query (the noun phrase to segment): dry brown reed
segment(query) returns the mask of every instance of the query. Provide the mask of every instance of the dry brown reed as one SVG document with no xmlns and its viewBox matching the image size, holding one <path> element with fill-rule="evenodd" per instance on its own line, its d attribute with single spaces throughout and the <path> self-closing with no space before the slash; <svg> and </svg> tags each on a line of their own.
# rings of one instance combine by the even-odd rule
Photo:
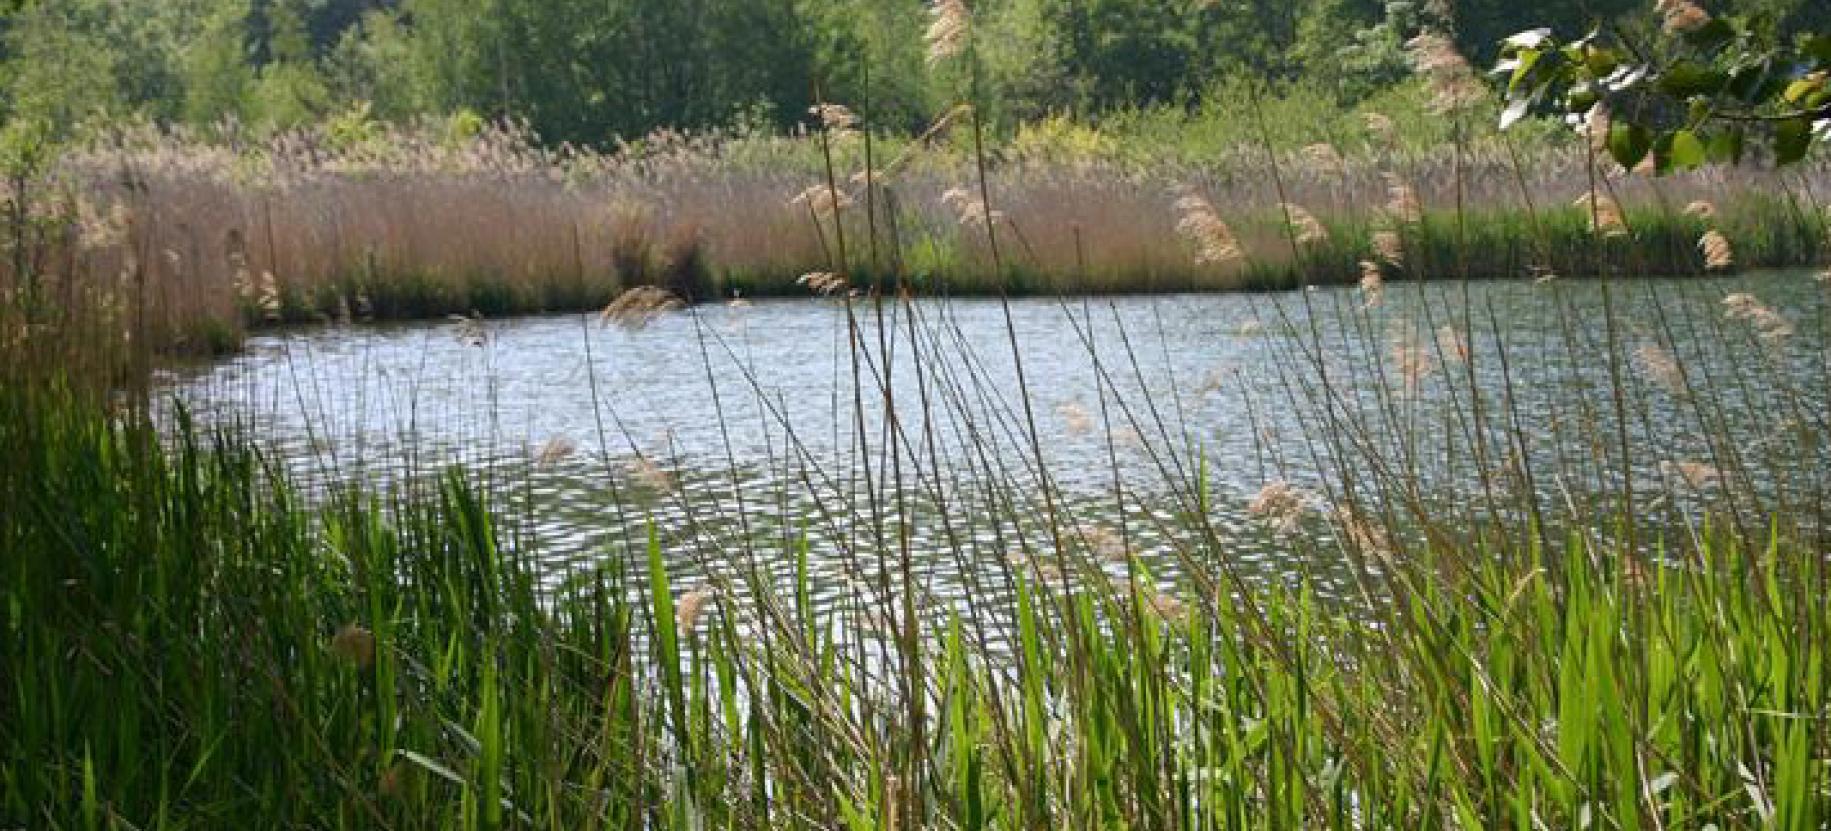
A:
<svg viewBox="0 0 1831 831">
<path fill-rule="evenodd" d="M 942 62 L 963 52 L 971 33 L 971 13 L 963 0 L 936 0 L 931 10 L 931 23 L 925 34 L 928 61 L 932 65 Z"/>
<path fill-rule="evenodd" d="M 1281 534 L 1292 534 L 1299 528 L 1304 517 L 1315 509 L 1315 496 L 1309 491 L 1282 479 L 1265 484 L 1247 505 L 1248 513 L 1259 518 Z"/>
<path fill-rule="evenodd" d="M 633 328 L 641 328 L 660 315 L 685 308 L 684 302 L 670 291 L 654 286 L 641 286 L 624 291 L 600 312 L 600 321 L 606 325 L 615 324 Z"/>
<path fill-rule="evenodd" d="M 198 330 L 269 322 L 442 316 L 453 313 L 599 309 L 630 287 L 654 284 L 685 300 L 789 290 L 799 275 L 856 268 L 833 259 L 833 222 L 858 240 L 868 236 L 864 212 L 848 208 L 857 194 L 819 184 L 816 144 L 806 135 L 659 134 L 613 150 L 547 149 L 511 124 L 459 142 L 430 129 L 397 128 L 362 146 L 341 146 L 319 131 L 284 134 L 264 142 L 184 132 L 128 131 L 117 143 L 76 148 L 65 157 L 60 176 L 80 198 L 68 209 L 81 242 L 72 252 L 84 280 L 58 290 L 121 311 L 145 301 L 142 335 L 154 344 L 199 343 Z M 991 158 L 990 189 L 1000 195 L 995 220 L 1022 226 L 1032 290 L 1085 291 L 1226 288 L 1248 284 L 1251 272 L 1283 267 L 1292 257 L 1280 202 L 1311 207 L 1292 214 L 1301 237 L 1315 241 L 1344 227 L 1366 229 L 1376 263 L 1410 269 L 1426 250 L 1411 250 L 1427 214 L 1451 209 L 1459 189 L 1453 156 L 1444 148 L 1405 152 L 1402 177 L 1389 150 L 1281 152 L 1284 193 L 1278 194 L 1262 151 L 1223 152 L 1198 168 L 1118 159 L 1062 165 L 1034 155 Z M 991 261 L 982 228 L 984 206 L 953 184 L 974 178 L 971 158 L 935 134 L 905 143 L 877 179 L 895 194 L 883 204 L 916 276 L 959 288 L 987 282 Z M 1582 179 L 1586 154 L 1569 147 L 1536 151 L 1521 171 L 1498 149 L 1470 144 L 1461 161 L 1463 202 L 1500 210 L 1566 202 L 1568 182 Z M 1616 178 L 1596 204 L 1605 233 L 1624 233 L 1621 204 L 1711 202 L 1772 187 L 1756 174 L 1720 169 L 1662 179 Z M 862 169 L 862 147 L 835 143 L 841 169 Z M 837 126 L 851 121 L 837 106 L 815 114 Z M 1336 267 L 1350 280 L 1358 257 L 1347 256 Z M 1823 186 L 1824 170 L 1806 169 L 1812 188 Z M 1708 220 L 1729 233 L 1734 217 Z M 143 284 L 129 305 L 125 287 Z"/>
<path fill-rule="evenodd" d="M 1713 229 L 1701 236 L 1697 244 L 1704 256 L 1706 270 L 1722 271 L 1732 269 L 1735 263 L 1732 246 L 1727 237 L 1720 231 Z"/>
</svg>

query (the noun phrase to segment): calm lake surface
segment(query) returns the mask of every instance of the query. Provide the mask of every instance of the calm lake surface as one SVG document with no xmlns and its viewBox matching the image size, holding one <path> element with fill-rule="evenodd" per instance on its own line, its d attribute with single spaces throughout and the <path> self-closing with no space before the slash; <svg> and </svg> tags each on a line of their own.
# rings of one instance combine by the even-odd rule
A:
<svg viewBox="0 0 1831 831">
<path fill-rule="evenodd" d="M 808 537 L 810 569 L 827 603 L 875 576 L 879 555 L 898 548 L 894 526 L 874 545 L 872 515 L 895 515 L 898 476 L 912 514 L 908 543 L 932 600 L 997 591 L 985 574 L 1026 546 L 1045 547 L 1036 457 L 1096 547 L 1134 550 L 1167 588 L 1187 561 L 1173 556 L 1181 530 L 1207 521 L 1241 570 L 1270 577 L 1312 576 L 1325 594 L 1348 591 L 1339 562 L 1302 554 L 1245 508 L 1263 484 L 1281 479 L 1321 491 L 1328 469 L 1345 461 L 1322 428 L 1325 397 L 1373 444 L 1413 454 L 1425 489 L 1450 502 L 1477 489 L 1475 470 L 1456 464 L 1459 451 L 1485 439 L 1509 447 L 1499 422 L 1486 432 L 1454 417 L 1476 399 L 1531 438 L 1522 454 L 1539 466 L 1546 502 L 1569 498 L 1585 471 L 1606 482 L 1605 448 L 1573 446 L 1572 434 L 1614 435 L 1601 283 L 1388 284 L 1378 309 L 1351 287 L 1303 293 L 1012 300 L 1008 309 L 1025 376 L 1019 385 L 1004 310 L 995 299 L 926 299 L 900 306 L 853 302 L 862 349 L 853 349 L 845 304 L 816 299 L 706 305 L 630 328 L 580 316 L 305 329 L 261 334 L 236 358 L 170 373 L 163 383 L 204 422 L 249 426 L 304 483 L 392 483 L 461 462 L 491 477 L 500 500 L 532 510 L 520 540 L 552 563 L 555 576 L 637 550 L 652 526 L 684 583 L 712 568 L 755 568 L 786 578 L 794 558 L 745 541 Z M 1720 457 L 1705 438 L 1715 429 L 1736 437 L 1750 468 L 1782 472 L 1755 489 L 1766 496 L 1826 487 L 1824 443 L 1776 439 L 1825 429 L 1827 287 L 1800 271 L 1722 279 L 1646 280 L 1613 284 L 1623 370 L 1643 390 L 1628 407 L 1635 468 L 1653 509 L 1677 508 L 1669 462 Z M 1708 407 L 1658 386 L 1655 344 L 1671 344 L 1693 380 L 1721 390 Z M 1744 292 L 1775 309 L 1792 334 L 1764 340 L 1723 301 Z M 1205 477 L 1206 517 L 1190 517 L 1192 482 Z M 885 399 L 895 402 L 898 454 L 890 454 Z M 872 379 L 892 365 L 890 391 Z"/>
</svg>

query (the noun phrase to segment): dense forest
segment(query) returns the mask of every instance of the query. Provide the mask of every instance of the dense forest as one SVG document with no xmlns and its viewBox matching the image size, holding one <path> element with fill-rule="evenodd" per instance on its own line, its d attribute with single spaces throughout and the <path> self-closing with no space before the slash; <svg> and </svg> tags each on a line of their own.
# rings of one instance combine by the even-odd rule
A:
<svg viewBox="0 0 1831 831">
<path fill-rule="evenodd" d="M 980 77 L 925 71 L 922 40 L 930 15 L 923 0 L 6 0 L 0 15 L 0 108 L 8 118 L 32 117 L 62 130 L 129 117 L 203 126 L 235 123 L 269 129 L 313 122 L 358 106 L 387 121 L 460 113 L 525 120 L 544 140 L 600 146 L 662 127 L 793 126 L 813 98 L 870 103 L 880 125 L 909 128 L 968 83 L 977 82 L 977 97 L 1004 124 L 1058 112 L 1091 118 L 1118 108 L 1197 107 L 1218 88 L 1248 78 L 1299 81 L 1348 105 L 1408 77 L 1403 41 L 1425 27 L 1452 32 L 1462 50 L 1480 62 L 1492 58 L 1500 37 L 1545 23 L 1573 33 L 1604 20 L 1649 27 L 1638 0 L 1553 0 L 1537 4 L 1490 0 L 981 0 L 976 4 Z M 1744 15 L 1777 39 L 1831 26 L 1831 4 L 1813 0 L 1738 0 L 1711 11 Z"/>
</svg>

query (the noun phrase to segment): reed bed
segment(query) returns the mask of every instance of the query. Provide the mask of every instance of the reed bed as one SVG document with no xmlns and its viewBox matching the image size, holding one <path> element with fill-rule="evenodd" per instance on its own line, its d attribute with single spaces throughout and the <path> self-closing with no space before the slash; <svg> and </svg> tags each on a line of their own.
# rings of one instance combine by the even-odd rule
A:
<svg viewBox="0 0 1831 831">
<path fill-rule="evenodd" d="M 149 339 L 176 352 L 230 349 L 245 328 L 275 323 L 573 311 L 601 307 L 629 286 L 658 285 L 688 299 L 801 293 L 798 277 L 814 271 L 904 275 L 905 286 L 933 293 L 1117 293 L 1222 290 L 1357 280 L 1375 233 L 1394 228 L 1394 199 L 1408 201 L 1403 229 L 1434 263 L 1454 263 L 1456 276 L 1506 278 L 1531 272 L 1582 275 L 1587 213 L 1576 204 L 1586 154 L 1569 140 L 1517 145 L 1492 136 L 1458 153 L 1409 145 L 1378 125 L 1364 134 L 1265 154 L 1246 145 L 1201 162 L 1142 159 L 1105 149 L 1089 127 L 1020 132 L 1005 146 L 989 147 L 988 182 L 1011 251 L 996 259 L 951 194 L 975 181 L 975 164 L 958 125 L 946 119 L 918 140 L 876 137 L 879 217 L 865 217 L 863 137 L 855 131 L 837 136 L 831 148 L 844 197 L 839 217 L 854 245 L 838 263 L 831 214 L 816 215 L 796 196 L 826 188 L 814 135 L 664 134 L 612 151 L 543 148 L 512 125 L 461 136 L 432 124 L 408 128 L 330 126 L 255 140 L 231 131 L 212 135 L 127 128 L 70 150 L 20 185 L 20 202 L 63 246 L 42 264 L 0 264 L 10 285 L 32 280 L 64 295 L 131 292 L 146 311 Z M 1823 260 L 1822 165 L 1783 175 L 1726 168 L 1662 179 L 1616 172 L 1607 188 L 1630 216 L 1638 265 L 1648 273 L 1696 274 L 1709 265 L 1694 240 L 1715 227 L 1736 247 L 1736 268 L 1810 264 Z M 1231 262 L 1195 263 L 1175 204 L 1192 192 L 1208 200 L 1238 233 L 1242 256 Z M 1284 241 L 1282 202 L 1312 214 L 1323 228 L 1299 267 Z M 1699 200 L 1717 207 L 1710 222 L 1683 211 Z M 895 251 L 896 263 L 872 260 L 869 250 Z"/>
</svg>

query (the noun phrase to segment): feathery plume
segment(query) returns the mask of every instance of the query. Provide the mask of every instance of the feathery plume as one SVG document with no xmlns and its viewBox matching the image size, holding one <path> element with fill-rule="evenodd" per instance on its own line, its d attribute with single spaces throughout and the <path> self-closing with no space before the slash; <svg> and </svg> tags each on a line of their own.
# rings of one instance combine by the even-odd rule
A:
<svg viewBox="0 0 1831 831">
<path fill-rule="evenodd" d="M 1109 527 L 1102 525 L 1084 526 L 1079 529 L 1090 554 L 1100 559 L 1123 562 L 1129 558 L 1122 536 Z"/>
<path fill-rule="evenodd" d="M 845 291 L 849 286 L 849 281 L 843 275 L 832 272 L 819 271 L 802 274 L 796 282 L 823 296 L 828 296 Z"/>
<path fill-rule="evenodd" d="M 1327 170 L 1332 173 L 1345 173 L 1346 167 L 1345 159 L 1334 145 L 1326 142 L 1309 144 L 1299 151 L 1302 157 L 1315 167 Z"/>
<path fill-rule="evenodd" d="M 1393 219 L 1406 224 L 1416 224 L 1422 221 L 1422 210 L 1420 201 L 1414 189 L 1398 174 L 1389 171 L 1382 174 L 1387 186 L 1388 200 L 1384 209 Z"/>
<path fill-rule="evenodd" d="M 1151 595 L 1147 601 L 1149 609 L 1159 617 L 1168 622 L 1175 623 L 1185 619 L 1188 612 L 1186 605 L 1178 598 L 1171 594 L 1158 592 Z"/>
<path fill-rule="evenodd" d="M 671 490 L 674 485 L 674 476 L 647 456 L 635 458 L 630 464 L 631 474 L 635 481 L 652 490 L 659 491 Z"/>
<path fill-rule="evenodd" d="M 605 325 L 616 324 L 635 329 L 640 329 L 662 314 L 685 308 L 684 302 L 667 290 L 654 286 L 638 286 L 622 293 L 600 312 L 600 322 Z"/>
<path fill-rule="evenodd" d="M 683 634 L 690 634 L 695 632 L 706 607 L 714 600 L 715 595 L 711 588 L 701 587 L 684 593 L 676 602 L 676 621 L 677 631 Z"/>
<path fill-rule="evenodd" d="M 1606 237 L 1618 237 L 1627 235 L 1628 231 L 1624 215 L 1618 202 L 1609 195 L 1593 190 L 1578 197 L 1572 204 L 1584 211 L 1592 232 L 1599 233 Z"/>
<path fill-rule="evenodd" d="M 1248 513 L 1263 520 L 1280 533 L 1288 534 L 1297 530 L 1304 515 L 1314 509 L 1314 498 L 1308 491 L 1283 480 L 1277 480 L 1264 485 L 1247 506 Z"/>
<path fill-rule="evenodd" d="M 1371 237 L 1372 248 L 1379 260 L 1394 266 L 1403 267 L 1405 260 L 1403 238 L 1395 231 L 1386 230 L 1373 233 Z"/>
<path fill-rule="evenodd" d="M 277 279 L 272 271 L 263 271 L 260 277 L 258 285 L 257 306 L 261 312 L 264 320 L 270 323 L 279 322 L 282 316 L 282 301 Z"/>
<path fill-rule="evenodd" d="M 854 200 L 844 192 L 838 191 L 824 184 L 817 184 L 806 188 L 799 192 L 788 201 L 789 206 L 805 206 L 816 215 L 833 215 L 852 206 Z"/>
<path fill-rule="evenodd" d="M 114 202 L 107 211 L 100 210 L 88 199 L 80 198 L 76 201 L 78 241 L 81 250 L 94 251 L 114 248 L 125 243 L 132 218 L 127 206 L 122 202 Z"/>
<path fill-rule="evenodd" d="M 1383 301 L 1383 274 L 1379 265 L 1372 261 L 1360 260 L 1361 275 L 1358 286 L 1362 297 L 1362 305 L 1364 309 L 1371 310 L 1379 307 Z"/>
<path fill-rule="evenodd" d="M 1394 326 L 1391 337 L 1390 360 L 1403 382 L 1405 392 L 1409 395 L 1415 395 L 1429 376 L 1436 371 L 1436 363 L 1429 344 L 1422 341 L 1419 332 L 1410 325 Z"/>
<path fill-rule="evenodd" d="M 447 319 L 456 324 L 454 338 L 461 344 L 468 347 L 482 348 L 488 345 L 489 339 L 489 333 L 481 315 L 474 313 L 470 315 L 449 315 Z"/>
<path fill-rule="evenodd" d="M 1711 16 L 1691 0 L 1658 0 L 1656 7 L 1663 17 L 1663 30 L 1669 34 L 1680 35 L 1696 31 L 1711 22 Z"/>
<path fill-rule="evenodd" d="M 841 133 L 852 131 L 858 126 L 859 118 L 844 105 L 829 103 L 817 103 L 809 108 L 809 113 L 819 120 L 824 131 Z"/>
<path fill-rule="evenodd" d="M 1699 491 L 1719 484 L 1721 480 L 1721 471 L 1713 465 L 1696 461 L 1665 461 L 1660 464 L 1662 472 L 1683 483 L 1692 490 Z"/>
<path fill-rule="evenodd" d="M 1361 512 L 1348 505 L 1340 505 L 1335 508 L 1331 515 L 1331 519 L 1341 540 L 1346 542 L 1363 555 L 1373 555 L 1382 559 L 1390 556 L 1393 550 L 1390 538 L 1384 529 L 1369 519 Z"/>
<path fill-rule="evenodd" d="M 1683 211 L 1684 215 L 1706 220 L 1712 220 L 1717 217 L 1718 211 L 1714 203 L 1706 200 L 1695 200 L 1687 204 Z"/>
<path fill-rule="evenodd" d="M 1720 231 L 1713 229 L 1704 234 L 1698 241 L 1698 245 L 1704 256 L 1706 269 L 1712 271 L 1730 270 L 1734 265 L 1733 251 L 1730 242 Z"/>
<path fill-rule="evenodd" d="M 927 49 L 927 61 L 932 66 L 947 60 L 963 52 L 970 36 L 971 26 L 971 13 L 963 0 L 935 0 L 930 12 L 932 20 L 925 34 Z"/>
<path fill-rule="evenodd" d="M 1327 229 L 1315 216 L 1297 204 L 1287 202 L 1282 204 L 1295 235 L 1296 242 L 1302 246 L 1326 241 L 1329 237 Z"/>
<path fill-rule="evenodd" d="M 1426 32 L 1413 38 L 1404 45 L 1417 73 L 1425 78 L 1432 93 L 1432 108 L 1439 112 L 1449 112 L 1467 109 L 1482 100 L 1486 92 L 1468 61 L 1463 57 L 1449 38 L 1434 32 Z"/>
<path fill-rule="evenodd" d="M 548 467 L 572 455 L 575 450 L 573 442 L 565 436 L 554 436 L 541 446 L 536 455 L 535 462 L 537 467 Z"/>
<path fill-rule="evenodd" d="M 1195 193 L 1188 193 L 1176 200 L 1174 206 L 1179 216 L 1175 230 L 1193 243 L 1196 249 L 1195 260 L 1196 264 L 1230 264 L 1244 259 L 1244 253 L 1237 238 L 1209 201 Z"/>
<path fill-rule="evenodd" d="M 962 187 L 953 187 L 944 192 L 941 199 L 943 205 L 955 212 L 959 224 L 963 226 L 1004 221 L 1005 213 L 996 210 L 988 211 L 985 202 L 970 190 Z"/>
</svg>

